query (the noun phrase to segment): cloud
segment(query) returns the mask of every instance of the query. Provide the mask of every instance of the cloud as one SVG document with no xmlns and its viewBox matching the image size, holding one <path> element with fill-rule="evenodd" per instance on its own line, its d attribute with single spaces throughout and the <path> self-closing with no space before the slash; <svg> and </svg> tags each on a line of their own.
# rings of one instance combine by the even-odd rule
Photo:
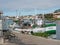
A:
<svg viewBox="0 0 60 45">
<path fill-rule="evenodd" d="M 10 9 L 15 10 L 21 8 L 33 8 L 46 9 L 55 7 L 59 7 L 60 3 L 60 0 L 0 0 L 0 10 L 1 8 L 6 9 Z"/>
</svg>

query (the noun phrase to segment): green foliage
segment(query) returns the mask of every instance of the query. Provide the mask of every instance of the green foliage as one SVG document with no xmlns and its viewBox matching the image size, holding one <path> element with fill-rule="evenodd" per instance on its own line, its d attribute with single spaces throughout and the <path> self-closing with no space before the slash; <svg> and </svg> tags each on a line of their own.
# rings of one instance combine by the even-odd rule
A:
<svg viewBox="0 0 60 45">
<path fill-rule="evenodd" d="M 32 35 L 39 36 L 47 38 L 49 38 L 47 37 L 53 34 L 56 34 L 56 30 L 52 30 L 44 32 L 43 32 L 31 33 Z"/>
<path fill-rule="evenodd" d="M 38 33 L 34 33 L 31 35 L 39 36 L 47 38 L 49 36 L 47 35 L 49 34 L 40 32 Z"/>
<path fill-rule="evenodd" d="M 46 14 L 44 15 L 45 19 L 49 20 L 53 20 L 53 14 Z"/>
<path fill-rule="evenodd" d="M 60 20 L 60 18 L 56 18 L 55 20 Z"/>
<path fill-rule="evenodd" d="M 55 34 L 56 34 L 56 30 L 51 30 L 49 31 L 44 32 L 48 34 L 50 35 Z"/>
<path fill-rule="evenodd" d="M 41 26 L 41 27 L 45 27 L 47 25 L 44 24 L 42 25 Z"/>
<path fill-rule="evenodd" d="M 17 23 L 20 21 L 18 20 L 13 21 L 16 23 Z"/>
<path fill-rule="evenodd" d="M 58 9 L 53 12 L 55 13 L 60 12 L 60 9 Z"/>
<path fill-rule="evenodd" d="M 38 27 L 37 26 L 37 25 L 33 25 L 32 28 Z"/>
</svg>

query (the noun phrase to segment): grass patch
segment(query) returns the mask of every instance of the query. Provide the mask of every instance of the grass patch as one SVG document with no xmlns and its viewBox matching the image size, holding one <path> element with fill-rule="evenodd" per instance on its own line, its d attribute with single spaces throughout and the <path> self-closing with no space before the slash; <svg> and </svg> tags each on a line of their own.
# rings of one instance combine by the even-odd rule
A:
<svg viewBox="0 0 60 45">
<path fill-rule="evenodd" d="M 47 38 L 49 36 L 53 34 L 56 34 L 56 30 L 52 30 L 44 32 L 43 32 L 31 33 L 32 35 L 39 36 Z"/>
</svg>

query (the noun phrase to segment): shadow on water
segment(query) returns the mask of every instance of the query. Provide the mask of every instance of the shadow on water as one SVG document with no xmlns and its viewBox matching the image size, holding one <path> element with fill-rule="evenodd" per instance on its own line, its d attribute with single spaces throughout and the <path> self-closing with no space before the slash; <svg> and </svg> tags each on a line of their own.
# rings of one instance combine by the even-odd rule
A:
<svg viewBox="0 0 60 45">
<path fill-rule="evenodd" d="M 35 44 L 26 44 L 21 41 L 22 40 L 17 38 L 19 37 L 14 37 L 16 38 L 10 38 L 12 39 L 8 41 L 11 43 L 14 43 L 18 45 L 37 45 Z"/>
</svg>

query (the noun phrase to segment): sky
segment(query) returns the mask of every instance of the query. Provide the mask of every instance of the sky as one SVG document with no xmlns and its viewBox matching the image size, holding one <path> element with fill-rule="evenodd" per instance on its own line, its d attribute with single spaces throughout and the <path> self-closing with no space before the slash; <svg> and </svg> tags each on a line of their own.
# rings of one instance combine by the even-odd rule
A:
<svg viewBox="0 0 60 45">
<path fill-rule="evenodd" d="M 9 16 L 7 15 L 11 16 L 22 15 L 29 15 L 40 14 L 41 13 L 42 14 L 47 13 L 51 13 L 55 11 L 56 9 L 60 9 L 60 0 L 0 0 L 0 11 L 3 11 L 3 15 Z"/>
</svg>

